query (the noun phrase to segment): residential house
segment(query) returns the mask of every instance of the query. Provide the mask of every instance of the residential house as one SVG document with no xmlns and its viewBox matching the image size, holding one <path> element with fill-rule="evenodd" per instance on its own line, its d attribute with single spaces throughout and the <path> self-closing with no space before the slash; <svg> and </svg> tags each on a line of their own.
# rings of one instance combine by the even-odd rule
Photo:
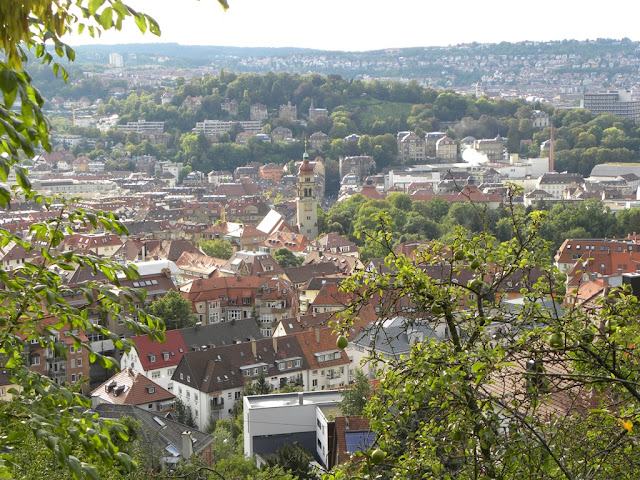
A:
<svg viewBox="0 0 640 480">
<path fill-rule="evenodd" d="M 263 377 L 274 391 L 288 385 L 303 384 L 302 373 L 309 370 L 306 358 L 298 338 L 293 337 L 262 339 L 187 353 L 183 356 L 172 378 L 179 398 L 193 411 L 195 421 L 201 429 L 211 419 L 216 420 L 229 418 L 235 403 L 242 400 L 246 384 Z"/>
<path fill-rule="evenodd" d="M 101 404 L 92 408 L 100 418 L 118 420 L 124 417 L 132 418 L 141 425 L 138 431 L 139 440 L 143 445 L 143 451 L 147 454 L 144 460 L 150 460 L 151 457 L 160 459 L 162 467 L 171 469 L 181 462 L 187 462 L 196 458 L 196 462 L 206 467 L 211 467 L 213 463 L 213 445 L 214 437 L 168 418 L 157 415 L 153 412 L 131 405 L 109 404 Z M 158 465 L 153 465 L 156 469 Z"/>
<path fill-rule="evenodd" d="M 456 142 L 448 136 L 445 135 L 436 142 L 436 157 L 439 161 L 444 163 L 449 162 L 453 162 L 457 161 L 458 157 L 458 146 Z"/>
<path fill-rule="evenodd" d="M 271 131 L 271 139 L 273 143 L 278 141 L 283 142 L 289 142 L 293 141 L 293 133 L 291 129 L 279 126 Z"/>
<path fill-rule="evenodd" d="M 158 412 L 167 411 L 173 408 L 175 395 L 140 373 L 135 371 L 130 368 L 125 368 L 111 377 L 101 384 L 91 392 L 92 405 L 96 406 L 101 403 L 124 405 L 132 405 L 137 406 L 149 411 Z"/>
<path fill-rule="evenodd" d="M 356 257 L 359 258 L 359 248 L 355 243 L 350 241 L 338 234 L 334 233 L 329 233 L 317 239 L 309 244 L 308 251 L 320 251 L 334 254 L 338 254 Z"/>
<path fill-rule="evenodd" d="M 107 233 L 105 234 L 75 234 L 65 237 L 60 246 L 61 251 L 73 251 L 77 253 L 85 253 L 108 257 L 112 257 L 123 245 L 123 241 L 115 234 Z"/>
<path fill-rule="evenodd" d="M 259 175 L 261 180 L 269 180 L 275 183 L 280 183 L 282 179 L 284 172 L 284 166 L 272 163 L 263 165 L 259 169 Z"/>
<path fill-rule="evenodd" d="M 66 384 L 73 385 L 77 384 L 82 385 L 83 394 L 88 391 L 88 385 L 82 380 L 89 378 L 90 366 L 88 349 L 81 347 L 76 347 L 74 338 L 70 336 L 71 332 L 83 342 L 88 342 L 88 338 L 83 332 L 73 331 L 66 324 L 61 330 L 53 327 L 59 321 L 51 317 L 46 317 L 39 320 L 42 328 L 42 333 L 55 337 L 55 348 L 42 346 L 37 339 L 29 338 L 25 336 L 24 340 L 27 344 L 28 363 L 30 370 L 48 377 L 58 385 Z"/>
<path fill-rule="evenodd" d="M 426 160 L 425 142 L 422 138 L 413 132 L 399 132 L 397 136 L 398 160 L 403 162 L 408 161 L 420 162 Z"/>
<path fill-rule="evenodd" d="M 234 99 L 225 99 L 221 104 L 221 108 L 222 110 L 227 112 L 230 116 L 234 117 L 238 115 L 238 102 Z"/>
<path fill-rule="evenodd" d="M 250 105 L 250 120 L 255 121 L 262 121 L 267 119 L 268 115 L 267 106 L 263 104 L 258 103 Z"/>
<path fill-rule="evenodd" d="M 197 351 L 211 349 L 216 347 L 250 341 L 256 339 L 263 338 L 259 327 L 253 318 L 233 322 L 219 323 L 207 325 L 197 325 L 193 327 L 165 331 L 166 341 L 161 343 L 150 340 L 147 335 L 130 337 L 136 348 L 124 354 L 121 360 L 121 365 L 145 376 L 169 391 L 174 392 L 173 374 L 183 355 L 190 351 Z"/>
<path fill-rule="evenodd" d="M 360 183 L 363 182 L 366 177 L 371 174 L 373 168 L 375 170 L 375 161 L 372 156 L 362 155 L 358 156 L 339 157 L 339 176 L 341 180 L 347 175 L 356 175 Z"/>
<path fill-rule="evenodd" d="M 14 241 L 11 241 L 5 245 L 0 247 L 0 267 L 5 271 L 11 271 L 22 268 L 26 262 L 28 262 L 35 258 L 34 253 L 25 251 L 25 249 Z"/>
<path fill-rule="evenodd" d="M 193 311 L 204 326 L 221 322 L 232 322 L 252 318 L 260 324 L 263 336 L 272 336 L 274 323 L 283 318 L 288 318 L 294 316 L 298 313 L 298 302 L 296 294 L 291 283 L 281 278 L 267 278 L 255 276 L 234 276 L 203 279 L 197 279 L 181 287 L 182 295 L 191 302 Z"/>
<path fill-rule="evenodd" d="M 295 254 L 303 255 L 307 248 L 308 248 L 309 242 L 308 238 L 304 235 L 292 232 L 281 231 L 276 231 L 263 241 L 260 246 L 260 251 L 267 252 L 272 255 L 278 248 L 285 248 Z"/>
<path fill-rule="evenodd" d="M 175 263 L 177 267 L 182 271 L 185 276 L 190 276 L 194 277 L 207 278 L 217 275 L 219 269 L 227 260 L 214 258 L 203 254 L 198 254 L 184 251 Z"/>
<path fill-rule="evenodd" d="M 332 262 L 335 266 L 339 268 L 341 272 L 350 275 L 354 273 L 355 271 L 364 269 L 364 265 L 359 258 L 352 255 L 339 254 L 335 253 L 326 253 L 322 251 L 317 251 L 315 250 L 310 252 L 304 260 L 303 265 L 316 264 L 321 264 L 327 262 Z"/>
<path fill-rule="evenodd" d="M 309 142 L 312 150 L 321 150 L 325 148 L 329 145 L 329 139 L 328 135 L 321 131 L 313 133 L 309 138 Z"/>
</svg>

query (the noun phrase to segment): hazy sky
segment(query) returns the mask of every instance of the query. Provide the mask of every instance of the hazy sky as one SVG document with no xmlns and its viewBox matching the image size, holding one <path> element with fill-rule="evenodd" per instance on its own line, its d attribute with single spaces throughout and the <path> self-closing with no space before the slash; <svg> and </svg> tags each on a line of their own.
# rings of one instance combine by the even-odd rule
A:
<svg viewBox="0 0 640 480">
<path fill-rule="evenodd" d="M 540 0 L 533 2 L 518 2 L 502 0 L 477 1 L 393 0 L 324 0 L 320 2 L 307 0 L 228 0 L 231 8 L 225 13 L 215 0 L 127 0 L 127 4 L 150 15 L 158 21 L 162 30 L 162 36 L 142 35 L 134 27 L 104 35 L 98 43 L 174 42 L 187 45 L 302 47 L 332 50 L 366 50 L 397 47 L 446 45 L 476 41 L 480 42 L 612 38 L 640 39 L 637 21 L 640 14 L 640 1 L 615 2 L 612 9 L 594 0 Z M 85 35 L 71 40 L 73 44 L 91 44 L 91 38 Z"/>
</svg>

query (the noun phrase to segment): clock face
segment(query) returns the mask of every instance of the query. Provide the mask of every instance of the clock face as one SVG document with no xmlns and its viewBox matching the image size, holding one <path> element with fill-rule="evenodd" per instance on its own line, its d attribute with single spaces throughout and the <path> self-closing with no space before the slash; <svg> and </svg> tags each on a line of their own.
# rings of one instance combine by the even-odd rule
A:
<svg viewBox="0 0 640 480">
<path fill-rule="evenodd" d="M 305 206 L 305 210 L 310 211 L 312 209 L 312 205 L 310 204 L 306 204 Z"/>
</svg>

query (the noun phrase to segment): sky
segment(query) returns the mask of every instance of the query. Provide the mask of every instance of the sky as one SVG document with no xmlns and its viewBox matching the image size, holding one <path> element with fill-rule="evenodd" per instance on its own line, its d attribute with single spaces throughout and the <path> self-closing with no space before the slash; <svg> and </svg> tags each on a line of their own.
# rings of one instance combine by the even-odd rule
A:
<svg viewBox="0 0 640 480">
<path fill-rule="evenodd" d="M 225 13 L 216 0 L 125 0 L 126 4 L 153 17 L 160 25 L 163 35 L 159 38 L 150 34 L 141 35 L 132 21 L 120 32 L 109 32 L 96 42 L 86 35 L 67 39 L 74 45 L 97 43 L 105 44 L 170 42 L 186 45 L 202 45 L 256 47 L 298 47 L 328 50 L 360 51 L 390 48 L 455 45 L 477 41 L 481 43 L 513 42 L 529 40 L 543 41 L 569 39 L 624 38 L 640 40 L 637 19 L 640 15 L 640 2 L 633 0 L 615 3 L 615 8 L 604 8 L 604 4 L 591 0 L 539 0 L 535 2 L 520 2 L 501 0 L 476 1 L 390 0 L 228 0 L 230 7 Z"/>
</svg>

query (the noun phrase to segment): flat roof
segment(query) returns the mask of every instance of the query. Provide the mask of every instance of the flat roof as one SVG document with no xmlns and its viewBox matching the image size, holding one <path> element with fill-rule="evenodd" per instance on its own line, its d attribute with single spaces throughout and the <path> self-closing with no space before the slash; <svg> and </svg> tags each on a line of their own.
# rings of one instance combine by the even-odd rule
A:
<svg viewBox="0 0 640 480">
<path fill-rule="evenodd" d="M 342 398 L 340 390 L 324 390 L 320 391 L 297 392 L 277 394 L 250 396 L 244 397 L 248 403 L 249 408 L 253 409 L 262 408 L 270 408 L 291 406 L 298 405 L 310 405 L 333 404 L 341 401 Z"/>
</svg>

